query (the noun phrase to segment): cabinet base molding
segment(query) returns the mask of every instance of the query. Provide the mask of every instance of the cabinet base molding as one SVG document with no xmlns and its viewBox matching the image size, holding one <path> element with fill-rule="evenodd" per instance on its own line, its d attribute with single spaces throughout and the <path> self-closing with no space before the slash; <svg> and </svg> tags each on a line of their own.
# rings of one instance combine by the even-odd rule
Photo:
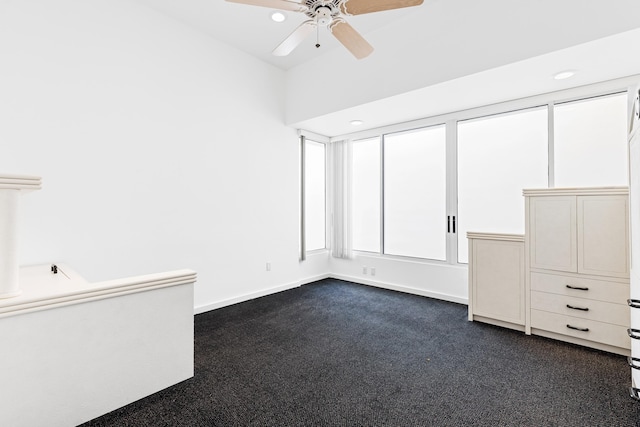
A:
<svg viewBox="0 0 640 427">
<path fill-rule="evenodd" d="M 525 332 L 525 326 L 523 325 L 491 318 L 477 315 L 472 315 L 469 319 L 469 321 L 475 321 L 489 324 L 500 327 L 507 328 L 522 332 Z"/>
<path fill-rule="evenodd" d="M 573 337 L 548 331 L 535 328 L 531 328 L 531 334 L 540 336 L 587 347 L 593 348 L 599 350 L 621 355 L 626 356 L 630 356 L 630 350 L 625 348 L 618 347 Z"/>
</svg>

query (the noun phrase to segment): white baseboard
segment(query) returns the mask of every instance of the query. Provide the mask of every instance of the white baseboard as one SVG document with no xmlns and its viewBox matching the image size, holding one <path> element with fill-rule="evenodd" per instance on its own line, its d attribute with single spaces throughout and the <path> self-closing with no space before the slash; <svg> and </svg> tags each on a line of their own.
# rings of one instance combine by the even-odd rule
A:
<svg viewBox="0 0 640 427">
<path fill-rule="evenodd" d="M 304 285 L 318 281 L 334 277 L 330 274 L 321 274 L 323 275 L 319 275 L 305 278 L 300 281 L 300 286 Z"/>
<path fill-rule="evenodd" d="M 463 298 L 452 295 L 424 290 L 395 284 L 376 281 L 345 275 L 335 274 L 331 274 L 330 277 L 333 278 L 352 282 L 376 287 L 411 294 L 428 297 L 445 301 L 468 305 L 468 298 Z"/>
<path fill-rule="evenodd" d="M 264 296 L 280 292 L 298 287 L 321 280 L 329 278 L 333 278 L 376 287 L 391 290 L 457 303 L 468 305 L 468 298 L 462 298 L 447 294 L 423 290 L 400 285 L 369 280 L 346 275 L 328 274 L 322 274 L 305 278 L 298 281 L 243 295 L 229 299 L 216 302 L 195 307 L 194 314 L 198 314 L 254 299 Z"/>
<path fill-rule="evenodd" d="M 331 276 L 327 274 L 324 274 L 305 278 L 301 280 L 270 288 L 236 297 L 212 303 L 198 306 L 194 308 L 194 314 L 198 314 L 228 306 L 243 302 L 295 288 L 306 284 L 325 279 Z"/>
</svg>

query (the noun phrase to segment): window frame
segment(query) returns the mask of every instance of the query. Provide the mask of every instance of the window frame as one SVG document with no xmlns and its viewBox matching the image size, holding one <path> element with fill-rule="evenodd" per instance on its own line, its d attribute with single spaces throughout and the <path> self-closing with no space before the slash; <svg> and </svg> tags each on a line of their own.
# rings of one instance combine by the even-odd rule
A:
<svg viewBox="0 0 640 427">
<path fill-rule="evenodd" d="M 330 173 L 328 151 L 328 146 L 331 140 L 324 136 L 304 131 L 299 131 L 299 183 L 299 252 L 299 261 L 306 261 L 307 255 L 326 252 L 330 249 L 329 234 L 330 217 L 329 216 L 329 181 Z M 324 159 L 324 248 L 308 249 L 307 247 L 306 224 L 307 226 L 306 203 L 307 198 L 306 189 L 306 142 L 317 143 L 323 145 Z"/>
</svg>

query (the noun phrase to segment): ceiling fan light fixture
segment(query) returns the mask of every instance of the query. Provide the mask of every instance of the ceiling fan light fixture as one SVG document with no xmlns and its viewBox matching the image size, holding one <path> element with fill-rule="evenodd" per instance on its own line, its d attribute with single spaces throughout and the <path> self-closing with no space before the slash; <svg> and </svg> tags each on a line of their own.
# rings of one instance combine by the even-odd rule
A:
<svg viewBox="0 0 640 427">
<path fill-rule="evenodd" d="M 278 23 L 283 22 L 287 19 L 287 17 L 285 13 L 278 11 L 273 11 L 270 16 L 273 21 Z"/>
<path fill-rule="evenodd" d="M 574 76 L 577 73 L 573 70 L 567 70 L 556 73 L 554 76 L 553 76 L 555 80 L 562 80 L 567 79 Z"/>
</svg>

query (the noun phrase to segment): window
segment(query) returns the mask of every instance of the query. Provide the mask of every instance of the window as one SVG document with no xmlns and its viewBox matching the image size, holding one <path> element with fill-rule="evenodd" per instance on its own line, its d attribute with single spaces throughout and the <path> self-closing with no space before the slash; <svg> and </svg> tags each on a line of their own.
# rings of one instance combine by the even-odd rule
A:
<svg viewBox="0 0 640 427">
<path fill-rule="evenodd" d="M 325 145 L 321 143 L 306 139 L 304 142 L 305 146 L 304 171 L 305 186 L 304 205 L 305 227 L 305 244 L 307 252 L 308 251 L 326 248 L 326 236 L 325 232 L 326 224 L 326 192 L 325 177 L 326 173 L 325 160 Z"/>
<path fill-rule="evenodd" d="M 351 206 L 352 226 L 352 246 L 354 250 L 373 252 L 380 252 L 380 171 L 380 137 L 366 139 L 352 142 L 352 202 Z"/>
<path fill-rule="evenodd" d="M 524 200 L 522 194 L 523 188 L 543 188 L 548 186 L 548 108 L 544 107 L 458 122 L 457 164 L 458 176 L 458 257 L 458 263 L 468 263 L 468 244 L 466 235 L 468 231 L 524 234 Z"/>
<path fill-rule="evenodd" d="M 628 186 L 626 134 L 627 93 L 617 93 L 555 104 L 549 96 L 538 96 L 537 105 L 528 100 L 514 102 L 522 109 L 502 112 L 493 107 L 448 114 L 447 125 L 425 126 L 417 129 L 396 131 L 401 125 L 395 125 L 390 133 L 367 133 L 363 139 L 353 141 L 351 153 L 351 236 L 353 250 L 389 255 L 458 263 L 468 263 L 467 231 L 524 234 L 524 201 L 522 190 L 528 188 L 604 186 Z M 447 215 L 455 215 L 456 233 L 447 233 Z M 426 119 L 421 123 L 437 123 L 441 118 Z M 482 111 L 483 117 L 472 116 L 476 111 Z M 455 135 L 447 134 L 447 130 L 455 131 Z M 486 116 L 486 111 L 496 112 Z"/>
<path fill-rule="evenodd" d="M 385 254 L 397 255 L 438 260 L 446 260 L 446 167 L 446 151 L 445 126 L 441 125 L 407 132 L 390 134 L 384 137 L 384 241 L 383 245 Z"/>
<path fill-rule="evenodd" d="M 627 135 L 626 128 L 627 106 L 627 94 L 623 93 L 554 105 L 554 187 L 616 186 L 628 186 L 627 167 Z"/>
</svg>

